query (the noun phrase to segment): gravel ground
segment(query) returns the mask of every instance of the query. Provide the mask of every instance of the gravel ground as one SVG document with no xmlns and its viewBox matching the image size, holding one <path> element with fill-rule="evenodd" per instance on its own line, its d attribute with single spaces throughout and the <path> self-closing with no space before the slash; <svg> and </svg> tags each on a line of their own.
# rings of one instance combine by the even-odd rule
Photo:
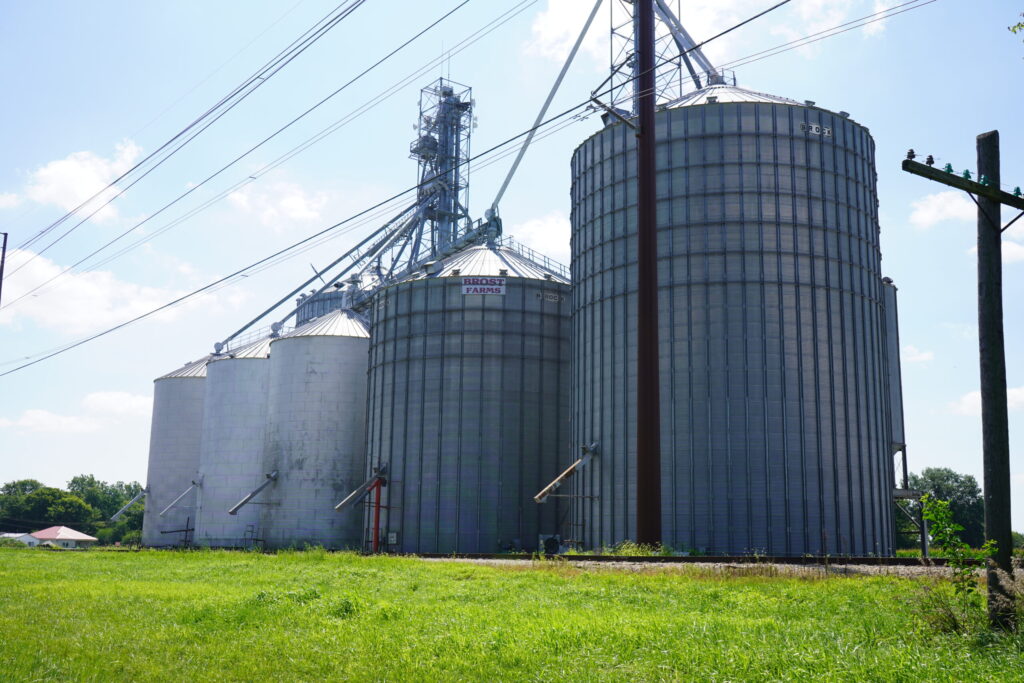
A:
<svg viewBox="0 0 1024 683">
<path fill-rule="evenodd" d="M 662 563 L 589 561 L 577 559 L 553 560 L 476 559 L 462 558 L 422 558 L 428 562 L 457 562 L 499 567 L 530 568 L 544 568 L 563 564 L 580 570 L 597 572 L 606 571 L 644 573 L 717 574 L 729 576 L 773 576 L 786 577 L 884 575 L 912 578 L 929 577 L 950 577 L 950 569 L 946 567 L 922 566 L 893 566 L 836 564 L 824 565 L 800 565 L 757 563 L 742 564 L 732 563 L 700 562 L 673 564 Z"/>
</svg>

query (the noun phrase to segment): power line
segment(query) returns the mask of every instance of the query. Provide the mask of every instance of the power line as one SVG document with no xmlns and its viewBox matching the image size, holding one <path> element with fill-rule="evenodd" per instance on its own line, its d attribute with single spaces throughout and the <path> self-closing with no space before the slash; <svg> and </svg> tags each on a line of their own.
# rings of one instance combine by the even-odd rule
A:
<svg viewBox="0 0 1024 683">
<path fill-rule="evenodd" d="M 164 233 L 246 185 L 254 181 L 335 132 L 393 95 L 448 56 L 461 52 L 533 5 L 538 0 L 523 0 L 470 35 L 440 57 L 433 60 L 340 119 L 277 158 L 218 194 L 195 209 L 163 226 L 151 234 L 93 265 L 91 269 L 97 268 Z M 161 208 L 50 278 L 3 305 L 0 310 L 16 303 L 63 276 L 91 258 L 109 247 L 193 193 L 326 102 L 435 26 L 469 2 L 466 0 L 457 6 L 357 76 L 263 140 Z M 18 265 L 17 270 L 26 265 L 33 257 Z"/>
<path fill-rule="evenodd" d="M 224 284 L 236 277 L 250 271 L 258 272 L 257 269 L 314 240 L 321 237 L 337 228 L 380 208 L 417 189 L 418 185 L 406 189 L 356 214 L 276 252 L 211 283 L 178 298 L 159 307 L 113 327 L 68 345 L 10 370 L 0 373 L 0 378 L 53 357 L 181 303 L 190 298 Z M 588 105 L 591 100 L 589 98 L 516 135 L 509 138 L 466 160 L 467 164 L 495 152 L 521 138 Z M 691 50 L 700 48 L 713 40 L 723 36 L 759 17 L 788 3 L 791 0 L 783 0 L 770 8 L 698 44 Z M 925 2 L 905 9 L 897 14 L 937 1 L 927 0 Z M 654 68 L 681 58 L 681 55 L 658 64 Z M 884 13 L 908 4 L 904 4 L 875 14 Z M 611 93 L 613 88 L 608 88 L 602 95 Z M 545 137 L 557 131 L 546 132 Z M 631 80 L 637 80 L 636 74 Z"/>
<path fill-rule="evenodd" d="M 747 56 L 722 65 L 722 68 L 737 68 L 746 65 L 830 38 L 847 32 L 933 3 L 938 0 L 912 0 L 907 2 L 833 27 Z M 893 11 L 900 8 L 905 8 L 898 11 Z"/>
<path fill-rule="evenodd" d="M 74 215 L 91 202 L 113 188 L 121 181 L 166 149 L 177 143 L 180 138 L 202 123 L 202 127 L 174 147 L 150 169 L 104 202 L 95 210 L 14 270 L 12 274 L 56 244 L 166 161 L 177 152 L 245 99 L 363 4 L 366 0 L 351 0 L 347 8 L 343 2 L 263 67 L 256 72 L 159 148 L 59 219 L 19 246 L 19 250 L 30 246 Z M 216 117 L 205 121 L 216 112 Z"/>
<path fill-rule="evenodd" d="M 0 374 L 0 378 L 58 355 L 179 304 L 218 285 L 225 283 L 246 272 L 281 256 L 325 234 L 417 189 L 421 185 L 417 184 L 398 193 L 383 201 L 276 252 L 217 280 L 150 311 L 103 331 L 90 336 Z M 517 134 L 462 162 L 466 164 L 492 153 L 534 132 L 543 126 L 563 118 L 579 109 L 591 105 L 589 98 Z M 748 19 L 734 27 L 720 33 L 712 38 L 701 43 L 703 45 L 751 21 Z M 762 16 L 768 12 L 791 1 L 784 0 L 771 8 L 758 14 L 754 18 Z"/>
<path fill-rule="evenodd" d="M 0 378 L 62 354 L 72 349 L 99 338 L 175 306 L 202 293 L 206 292 L 274 259 L 286 254 L 311 241 L 326 234 L 418 189 L 421 185 L 417 184 L 401 191 L 374 205 L 272 254 L 160 306 L 105 330 L 64 346 L 57 350 L 1 373 Z M 568 109 L 529 129 L 515 135 L 468 159 L 463 163 L 468 163 L 492 153 L 522 138 L 538 128 L 561 118 L 589 104 L 589 99 Z"/>
</svg>

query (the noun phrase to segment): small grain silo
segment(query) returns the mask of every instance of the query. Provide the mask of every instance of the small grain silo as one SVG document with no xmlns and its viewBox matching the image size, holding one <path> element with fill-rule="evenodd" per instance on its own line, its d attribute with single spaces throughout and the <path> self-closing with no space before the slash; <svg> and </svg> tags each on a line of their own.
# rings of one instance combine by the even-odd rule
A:
<svg viewBox="0 0 1024 683">
<path fill-rule="evenodd" d="M 368 398 L 368 477 L 373 468 L 386 467 L 385 512 L 380 535 L 386 550 L 417 553 L 496 552 L 506 549 L 537 549 L 538 535 L 557 531 L 558 502 L 537 506 L 531 498 L 558 472 L 558 466 L 569 460 L 568 363 L 569 286 L 565 272 L 523 250 L 492 244 L 473 247 L 430 265 L 408 279 L 380 290 L 373 299 Z"/>
<path fill-rule="evenodd" d="M 154 392 L 142 541 L 147 546 L 177 545 L 189 541 L 195 518 L 195 482 L 199 465 L 205 394 L 207 356 L 160 377 L 154 381 Z"/>
<path fill-rule="evenodd" d="M 260 505 L 247 505 L 231 516 L 227 511 L 265 479 L 263 456 L 270 368 L 269 356 L 271 338 L 264 338 L 234 350 L 212 356 L 208 362 L 199 467 L 200 484 L 197 499 L 198 510 L 193 543 L 205 546 L 236 547 L 250 546 L 259 539 Z"/>
<path fill-rule="evenodd" d="M 656 113 L 656 134 L 663 539 L 671 547 L 717 553 L 889 555 L 893 551 L 890 399 L 873 141 L 867 129 L 844 113 L 719 83 L 697 90 Z M 598 443 L 597 457 L 578 475 L 574 516 L 589 547 L 635 538 L 636 195 L 636 141 L 631 127 L 617 122 L 597 132 L 577 148 L 572 159 L 573 384 L 573 445 Z"/>
<path fill-rule="evenodd" d="M 300 295 L 296 301 L 296 316 L 295 325 L 298 327 L 315 318 L 323 316 L 335 310 L 347 308 L 349 304 L 350 295 L 348 291 L 342 289 L 340 284 L 334 288 L 323 292 Z"/>
<path fill-rule="evenodd" d="M 260 497 L 262 512 L 261 536 L 269 548 L 309 545 L 320 545 L 328 548 L 361 547 L 363 526 L 360 514 L 335 512 L 334 505 L 364 480 L 366 384 L 369 331 L 365 319 L 349 310 L 336 310 L 309 321 L 272 342 L 271 349 L 267 430 L 262 472 L 278 472 L 277 479 Z"/>
</svg>

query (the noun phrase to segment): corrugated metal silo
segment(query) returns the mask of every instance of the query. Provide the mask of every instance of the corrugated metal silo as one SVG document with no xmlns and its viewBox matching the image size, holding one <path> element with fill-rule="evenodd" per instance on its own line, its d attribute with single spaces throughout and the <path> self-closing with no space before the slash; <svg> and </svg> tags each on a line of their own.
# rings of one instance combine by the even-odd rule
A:
<svg viewBox="0 0 1024 683">
<path fill-rule="evenodd" d="M 366 384 L 369 332 L 364 318 L 348 310 L 337 310 L 310 321 L 271 343 L 269 398 L 263 472 L 279 471 L 277 480 L 263 494 L 261 535 L 269 548 L 310 545 L 332 548 L 361 547 L 363 526 L 361 515 L 352 512 L 336 513 L 334 506 L 363 481 L 365 466 L 365 432 Z"/>
<path fill-rule="evenodd" d="M 657 192 L 663 535 L 666 545 L 714 553 L 831 554 L 892 554 L 891 508 L 892 477 L 874 144 L 868 130 L 840 113 L 723 84 L 701 89 L 657 114 Z M 575 515 L 589 547 L 635 538 L 636 150 L 633 130 L 622 124 L 606 127 L 577 147 L 572 162 L 573 373 L 573 444 L 597 442 L 599 455 L 577 478 Z"/>
<path fill-rule="evenodd" d="M 177 545 L 188 538 L 187 531 L 195 521 L 195 490 L 188 491 L 197 476 L 203 419 L 207 356 L 184 366 L 155 380 L 144 517 L 143 522 L 142 543 L 148 546 Z M 176 503 L 164 515 L 160 515 L 171 503 Z"/>
<path fill-rule="evenodd" d="M 315 318 L 323 316 L 335 310 L 346 308 L 349 304 L 349 293 L 343 289 L 338 288 L 317 294 L 302 294 L 296 301 L 297 308 L 296 313 L 296 327 L 300 326 Z"/>
<path fill-rule="evenodd" d="M 901 363 L 898 323 L 897 289 L 890 278 L 883 278 L 883 296 L 885 315 L 885 329 L 888 381 L 887 381 L 891 426 L 891 446 L 893 454 L 906 448 L 906 440 L 904 428 L 904 412 L 902 394 Z"/>
<path fill-rule="evenodd" d="M 269 337 L 213 357 L 208 362 L 199 468 L 200 484 L 197 499 L 198 512 L 193 540 L 197 545 L 231 547 L 249 546 L 259 537 L 260 507 L 257 503 L 246 505 L 235 515 L 229 515 L 227 511 L 265 479 L 262 460 L 266 424 L 270 343 Z"/>
<path fill-rule="evenodd" d="M 556 532 L 558 503 L 535 504 L 532 498 L 570 458 L 568 432 L 568 338 L 569 288 L 567 278 L 507 247 L 478 246 L 428 266 L 426 271 L 376 293 L 372 308 L 367 435 L 369 468 L 386 465 L 388 484 L 384 490 L 385 520 L 380 533 L 386 549 L 403 552 L 495 552 L 509 548 L 536 549 L 539 534 Z"/>
</svg>

